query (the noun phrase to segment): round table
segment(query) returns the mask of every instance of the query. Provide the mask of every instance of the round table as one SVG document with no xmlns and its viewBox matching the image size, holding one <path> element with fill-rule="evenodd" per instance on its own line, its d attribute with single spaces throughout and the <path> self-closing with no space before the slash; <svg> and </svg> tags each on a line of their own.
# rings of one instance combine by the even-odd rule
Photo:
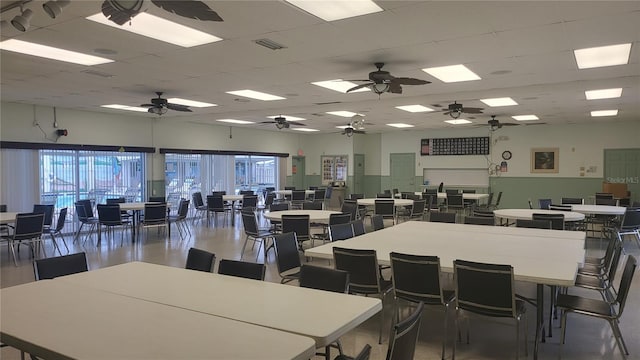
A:
<svg viewBox="0 0 640 360">
<path fill-rule="evenodd" d="M 375 204 L 375 200 L 393 200 L 395 206 L 409 206 L 413 205 L 413 200 L 409 199 L 397 199 L 377 198 L 365 198 L 361 199 L 357 199 L 357 204 L 359 205 L 370 206 L 374 206 Z"/>
<path fill-rule="evenodd" d="M 581 213 L 572 211 L 562 211 L 539 209 L 500 209 L 493 211 L 495 216 L 499 218 L 516 220 L 518 219 L 527 220 L 531 220 L 534 213 L 547 214 L 564 214 L 564 220 L 569 222 L 574 221 L 581 221 L 585 219 L 585 215 Z"/>
<path fill-rule="evenodd" d="M 281 221 L 282 219 L 282 215 L 309 215 L 311 223 L 329 223 L 330 215 L 333 214 L 338 214 L 342 213 L 338 211 L 318 210 L 286 210 L 282 211 L 265 212 L 263 216 L 270 220 Z"/>
<path fill-rule="evenodd" d="M 624 215 L 626 209 L 625 207 L 605 205 L 571 205 L 573 212 L 581 213 L 587 215 L 612 215 L 610 216 Z"/>
<path fill-rule="evenodd" d="M 1 213 L 0 214 L 0 224 L 4 224 L 13 223 L 15 222 L 16 214 L 17 216 L 18 212 L 3 212 Z"/>
</svg>

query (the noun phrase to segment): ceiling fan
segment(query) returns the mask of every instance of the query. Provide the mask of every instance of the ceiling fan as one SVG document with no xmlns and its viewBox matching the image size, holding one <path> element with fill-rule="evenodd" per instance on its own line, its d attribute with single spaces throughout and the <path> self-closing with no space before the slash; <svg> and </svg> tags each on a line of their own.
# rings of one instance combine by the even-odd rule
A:
<svg viewBox="0 0 640 360">
<path fill-rule="evenodd" d="M 162 9 L 180 16 L 205 21 L 224 21 L 219 15 L 202 1 L 192 0 L 173 1 L 151 0 L 152 3 Z M 122 25 L 128 22 L 142 11 L 144 0 L 105 0 L 102 4 L 102 13 L 111 21 L 119 25 Z"/>
<path fill-rule="evenodd" d="M 169 110 L 179 111 L 184 112 L 192 112 L 192 110 L 187 106 L 179 104 L 169 103 L 167 99 L 163 98 L 162 97 L 163 92 L 156 92 L 158 98 L 152 98 L 150 103 L 139 105 L 142 107 L 148 107 L 148 112 L 159 115 L 163 115 Z"/>
<path fill-rule="evenodd" d="M 495 131 L 503 127 L 504 126 L 513 126 L 526 125 L 524 126 L 533 125 L 540 125 L 547 124 L 543 122 L 527 123 L 516 123 L 500 122 L 500 121 L 496 119 L 496 115 L 492 115 L 490 120 L 488 122 L 490 132 L 491 131 Z"/>
<path fill-rule="evenodd" d="M 448 109 L 444 111 L 444 114 L 456 119 L 460 117 L 462 113 L 473 114 L 482 114 L 483 108 L 463 107 L 463 104 L 459 104 L 455 100 L 454 103 L 448 105 Z"/>
<path fill-rule="evenodd" d="M 378 95 L 387 92 L 401 94 L 402 92 L 402 85 L 420 85 L 429 84 L 429 81 L 414 78 L 402 77 L 395 77 L 387 71 L 381 70 L 385 63 L 379 62 L 374 64 L 378 70 L 369 73 L 367 80 L 345 80 L 348 81 L 367 82 L 365 83 L 351 88 L 346 91 L 348 93 L 363 88 L 368 88 Z"/>
<path fill-rule="evenodd" d="M 302 126 L 306 126 L 307 125 L 299 122 L 289 121 L 287 121 L 285 117 L 281 116 L 280 116 L 273 118 L 273 121 L 264 121 L 260 123 L 263 124 L 268 124 L 275 123 L 277 128 L 280 129 L 286 128 L 290 128 L 290 125 Z"/>
<path fill-rule="evenodd" d="M 355 134 L 365 134 L 364 127 L 364 117 L 361 115 L 357 114 L 352 117 L 350 122 L 343 130 L 342 135 L 346 135 L 349 137 L 353 136 Z"/>
</svg>

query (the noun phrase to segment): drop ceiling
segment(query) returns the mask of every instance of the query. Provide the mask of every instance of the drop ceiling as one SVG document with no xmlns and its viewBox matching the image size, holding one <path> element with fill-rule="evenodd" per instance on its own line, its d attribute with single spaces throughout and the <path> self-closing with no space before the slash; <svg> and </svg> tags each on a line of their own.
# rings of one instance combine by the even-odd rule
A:
<svg viewBox="0 0 640 360">
<path fill-rule="evenodd" d="M 91 22 L 84 17 L 100 12 L 101 1 L 74 0 L 57 19 L 50 19 L 42 10 L 42 1 L 33 1 L 25 6 L 34 10 L 31 27 L 22 34 L 9 25 L 2 27 L 1 39 L 19 39 L 105 57 L 116 61 L 90 67 L 1 51 L 1 101 L 110 113 L 152 119 L 157 115 L 100 108 L 104 104 L 138 105 L 149 102 L 156 91 L 163 91 L 165 96 L 215 103 L 216 107 L 194 108 L 192 113 L 169 112 L 162 116 L 173 120 L 217 124 L 216 119 L 267 121 L 269 116 L 282 114 L 304 118 L 306 126 L 325 132 L 340 132 L 334 126 L 347 124 L 350 120 L 325 113 L 329 111 L 346 110 L 364 114 L 367 133 L 402 131 L 384 125 L 388 123 L 408 123 L 419 129 L 451 128 L 442 112 L 454 100 L 468 107 L 484 107 L 484 113 L 460 116 L 473 121 L 466 127 L 484 124 L 495 114 L 501 122 L 515 122 L 510 116 L 536 114 L 541 122 L 549 124 L 631 121 L 640 121 L 640 2 L 636 1 L 496 1 L 375 1 L 385 11 L 328 23 L 283 1 L 204 1 L 223 18 L 224 22 L 206 22 L 176 16 L 146 2 L 147 12 L 223 38 L 220 42 L 189 48 L 184 48 Z M 385 62 L 384 69 L 397 77 L 411 77 L 432 81 L 429 85 L 403 86 L 403 94 L 363 92 L 344 94 L 316 86 L 312 82 L 335 79 L 366 79 L 369 72 L 376 70 L 373 62 Z M 572 50 L 621 43 L 632 43 L 629 64 L 578 71 Z M 445 83 L 423 72 L 422 68 L 462 64 L 483 78 L 477 81 Z M 230 95 L 226 91 L 250 89 L 285 97 L 285 100 L 263 102 Z M 623 89 L 621 98 L 586 101 L 584 91 L 618 87 Z M 478 99 L 510 96 L 520 105 L 489 108 Z M 394 107 L 402 105 L 423 105 L 438 111 L 412 114 Z M 265 38 L 283 44 L 285 49 L 270 50 L 253 42 Z M 616 117 L 591 118 L 589 111 L 619 109 Z M 239 126 L 278 131 L 272 123 Z M 15 9 L 2 13 L 2 20 L 9 20 L 19 12 Z M 1 0 L 3 7 L 13 2 Z"/>
</svg>

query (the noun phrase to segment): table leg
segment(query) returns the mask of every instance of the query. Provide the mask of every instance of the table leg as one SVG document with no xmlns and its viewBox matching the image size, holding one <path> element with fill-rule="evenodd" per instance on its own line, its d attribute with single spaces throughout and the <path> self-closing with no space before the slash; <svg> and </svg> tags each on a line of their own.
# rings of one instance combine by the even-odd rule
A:
<svg viewBox="0 0 640 360">
<path fill-rule="evenodd" d="M 537 360 L 538 356 L 539 344 L 541 342 L 545 342 L 544 315 L 544 284 L 537 284 L 537 299 L 536 308 L 537 312 L 536 321 L 536 333 L 534 341 L 534 352 L 533 356 L 534 360 Z"/>
<path fill-rule="evenodd" d="M 132 224 L 132 228 L 131 232 L 132 236 L 132 244 L 135 243 L 136 233 L 138 219 L 137 219 L 139 215 L 139 210 L 135 210 L 133 211 Z"/>
</svg>

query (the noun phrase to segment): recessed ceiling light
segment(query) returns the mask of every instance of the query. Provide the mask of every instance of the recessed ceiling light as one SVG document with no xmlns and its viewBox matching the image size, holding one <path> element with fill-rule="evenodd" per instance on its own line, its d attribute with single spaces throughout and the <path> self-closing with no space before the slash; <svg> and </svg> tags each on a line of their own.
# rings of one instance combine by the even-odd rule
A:
<svg viewBox="0 0 640 360">
<path fill-rule="evenodd" d="M 620 44 L 598 47 L 589 48 L 574 50 L 574 54 L 576 59 L 577 65 L 579 69 L 584 69 L 609 66 L 628 64 L 630 53 L 631 43 L 624 44 Z"/>
<path fill-rule="evenodd" d="M 253 124 L 256 122 L 242 120 L 230 119 L 218 119 L 215 121 L 221 122 L 237 124 Z"/>
<path fill-rule="evenodd" d="M 446 83 L 467 81 L 478 80 L 482 79 L 476 74 L 463 65 L 459 64 L 460 65 L 454 65 L 437 67 L 427 68 L 422 69 L 423 71 L 440 80 Z"/>
<path fill-rule="evenodd" d="M 591 111 L 591 116 L 594 117 L 614 116 L 617 116 L 618 112 L 618 110 L 616 109 L 614 110 L 607 110 Z"/>
<path fill-rule="evenodd" d="M 464 119 L 452 119 L 454 120 L 449 120 L 443 121 L 450 124 L 458 125 L 463 124 L 468 124 L 472 123 L 471 121 Z"/>
<path fill-rule="evenodd" d="M 518 105 L 514 100 L 509 97 L 504 97 L 502 98 L 501 98 L 480 99 L 480 101 L 491 107 L 510 106 Z"/>
<path fill-rule="evenodd" d="M 15 39 L 11 39 L 0 42 L 0 49 L 45 58 L 88 66 L 102 64 L 113 62 L 114 60 L 62 49 Z"/>
<path fill-rule="evenodd" d="M 260 92 L 251 90 L 239 90 L 235 91 L 229 91 L 225 93 L 234 95 L 246 97 L 264 101 L 282 100 L 286 98 L 270 94 Z"/>
<path fill-rule="evenodd" d="M 267 116 L 267 118 L 274 119 L 278 117 L 283 117 L 288 121 L 299 121 L 306 120 L 308 119 L 293 116 L 285 115 L 276 115 L 272 116 Z"/>
<path fill-rule="evenodd" d="M 88 17 L 86 19 L 105 25 L 162 41 L 184 47 L 191 47 L 216 42 L 222 39 L 213 35 L 176 23 L 150 14 L 145 12 L 142 12 L 131 19 L 130 23 L 121 26 L 109 20 L 101 13 L 96 14 Z"/>
<path fill-rule="evenodd" d="M 365 116 L 362 114 L 360 114 L 348 111 L 331 111 L 329 112 L 325 112 L 328 114 L 349 118 L 354 116 L 355 115 Z"/>
<path fill-rule="evenodd" d="M 410 128 L 415 126 L 413 125 L 403 123 L 390 123 L 385 125 L 398 128 Z"/>
<path fill-rule="evenodd" d="M 217 104 L 208 103 L 185 99 L 177 98 L 170 98 L 168 99 L 167 99 L 169 103 L 173 103 L 187 106 L 200 108 L 217 106 Z"/>
<path fill-rule="evenodd" d="M 348 90 L 359 85 L 352 82 L 346 81 L 339 79 L 334 80 L 329 80 L 325 81 L 313 82 L 311 84 L 322 87 L 339 92 L 344 93 Z M 365 87 L 358 89 L 351 92 L 361 92 L 370 91 L 369 87 Z"/>
<path fill-rule="evenodd" d="M 539 118 L 535 115 L 515 115 L 517 116 L 512 116 L 513 119 L 517 121 L 526 121 L 539 120 Z"/>
<path fill-rule="evenodd" d="M 320 1 L 298 0 L 284 0 L 289 3 L 305 11 L 326 21 L 333 21 L 382 11 L 384 10 L 372 1 L 368 0 L 361 0 L 357 1 L 349 0 L 326 0 Z"/>
<path fill-rule="evenodd" d="M 612 98 L 617 98 L 621 97 L 622 92 L 622 88 L 613 88 L 609 89 L 605 89 L 593 90 L 585 91 L 585 95 L 587 100 L 605 99 Z"/>
<path fill-rule="evenodd" d="M 131 111 L 142 112 L 148 112 L 148 108 L 137 107 L 125 105 L 115 104 L 110 104 L 108 105 L 101 105 L 101 107 L 114 109 Z"/>
<path fill-rule="evenodd" d="M 295 128 L 290 128 L 293 130 L 307 132 L 316 132 L 320 130 L 309 128 L 297 127 Z"/>
<path fill-rule="evenodd" d="M 414 113 L 419 112 L 427 112 L 434 111 L 434 109 L 420 105 L 407 105 L 403 106 L 396 106 L 396 108 L 405 111 Z"/>
</svg>

